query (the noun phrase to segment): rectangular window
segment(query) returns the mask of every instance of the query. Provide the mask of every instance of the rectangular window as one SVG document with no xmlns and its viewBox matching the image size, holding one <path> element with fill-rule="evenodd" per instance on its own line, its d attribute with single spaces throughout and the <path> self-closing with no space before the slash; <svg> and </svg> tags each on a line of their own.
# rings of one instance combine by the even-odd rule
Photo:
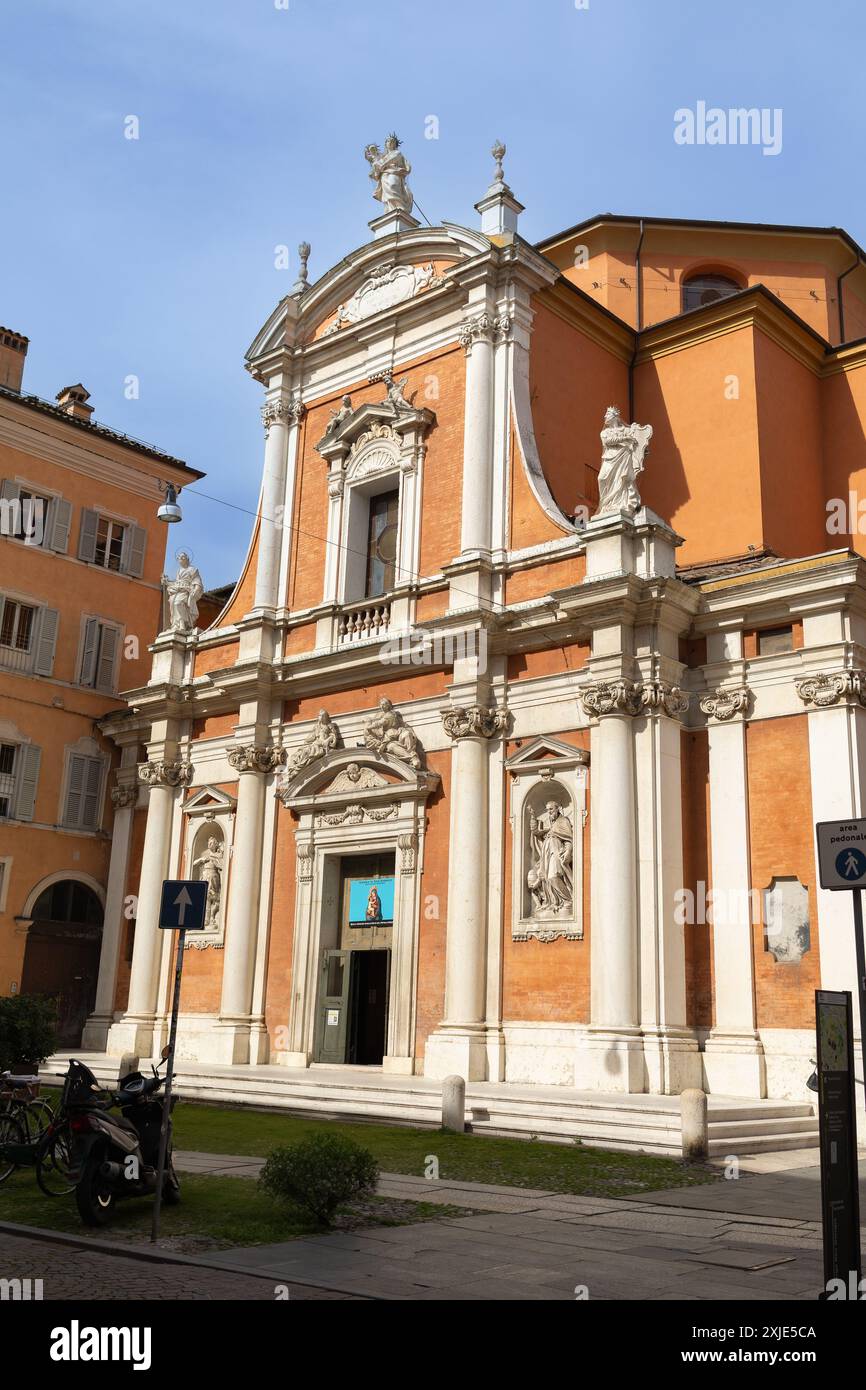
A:
<svg viewBox="0 0 866 1390">
<path fill-rule="evenodd" d="M 96 618 L 88 618 L 85 623 L 79 678 L 79 683 L 84 686 L 112 693 L 116 687 L 115 669 L 121 630 L 113 624 L 104 622 Z"/>
<path fill-rule="evenodd" d="M 392 589 L 395 583 L 399 504 L 399 488 L 370 498 L 367 546 L 367 561 L 365 597 L 375 597 Z"/>
<path fill-rule="evenodd" d="M 123 555 L 123 546 L 126 527 L 122 524 L 100 515 L 97 523 L 96 534 L 95 563 L 105 568 L 119 572 Z"/>
<path fill-rule="evenodd" d="M 29 652 L 36 608 L 8 599 L 2 601 L 2 615 L 0 615 L 0 646 L 22 652 Z"/>
<path fill-rule="evenodd" d="M 63 822 L 65 827 L 93 830 L 98 828 L 99 803 L 103 769 L 103 759 L 72 753 L 69 758 L 68 780 Z"/>
<path fill-rule="evenodd" d="M 7 818 L 11 815 L 15 789 L 15 765 L 16 745 L 0 743 L 0 818 Z"/>
<path fill-rule="evenodd" d="M 764 656 L 793 650 L 793 631 L 791 626 L 759 631 L 757 635 L 758 655 Z"/>
<path fill-rule="evenodd" d="M 20 525 L 16 536 L 31 545 L 40 546 L 44 543 L 48 523 L 49 499 L 22 487 L 19 493 L 20 511 Z"/>
</svg>

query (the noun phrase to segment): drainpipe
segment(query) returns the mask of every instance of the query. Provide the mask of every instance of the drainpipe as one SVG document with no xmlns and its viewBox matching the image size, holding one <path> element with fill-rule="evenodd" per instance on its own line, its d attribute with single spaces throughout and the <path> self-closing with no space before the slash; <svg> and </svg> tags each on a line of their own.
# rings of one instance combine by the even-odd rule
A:
<svg viewBox="0 0 866 1390">
<path fill-rule="evenodd" d="M 842 281 L 861 264 L 861 259 L 859 253 L 853 264 L 838 276 L 837 281 L 837 298 L 839 325 L 840 346 L 844 344 L 846 340 L 844 321 L 843 294 Z"/>
<path fill-rule="evenodd" d="M 634 369 L 638 351 L 638 336 L 642 328 L 643 310 L 641 261 L 641 253 L 645 231 L 644 221 L 641 217 L 639 227 L 639 238 L 635 254 L 636 290 L 636 337 L 633 353 L 628 368 L 628 421 L 632 420 L 634 412 Z"/>
</svg>

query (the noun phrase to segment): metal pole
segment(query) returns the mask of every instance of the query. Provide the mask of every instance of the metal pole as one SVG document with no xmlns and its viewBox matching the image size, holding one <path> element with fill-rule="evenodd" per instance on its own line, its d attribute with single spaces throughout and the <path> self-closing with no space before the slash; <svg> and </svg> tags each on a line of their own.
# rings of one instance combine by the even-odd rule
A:
<svg viewBox="0 0 866 1390">
<path fill-rule="evenodd" d="M 854 924 L 859 1003 L 861 1046 L 864 1070 L 863 1077 L 866 1089 L 866 951 L 864 951 L 864 932 L 861 889 L 853 889 Z"/>
<path fill-rule="evenodd" d="M 158 1238 L 169 1126 L 171 1111 L 172 1076 L 179 1008 L 181 983 L 184 957 L 185 929 L 181 927 L 178 934 L 175 976 L 168 1048 L 167 1073 L 164 1091 L 163 1113 L 161 1126 L 156 1190 L 153 1211 L 150 1243 L 155 1243 Z"/>
</svg>

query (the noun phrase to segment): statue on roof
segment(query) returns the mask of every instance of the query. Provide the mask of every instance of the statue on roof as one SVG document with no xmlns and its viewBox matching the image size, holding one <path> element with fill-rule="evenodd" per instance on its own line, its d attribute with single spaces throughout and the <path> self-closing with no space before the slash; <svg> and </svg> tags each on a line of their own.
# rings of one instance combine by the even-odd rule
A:
<svg viewBox="0 0 866 1390">
<path fill-rule="evenodd" d="M 618 407 L 610 406 L 605 413 L 604 424 L 600 436 L 602 444 L 602 460 L 598 479 L 599 489 L 599 504 L 595 517 L 622 511 L 633 515 L 642 505 L 636 482 L 637 477 L 644 468 L 644 461 L 653 433 L 652 426 L 624 423 Z"/>
<path fill-rule="evenodd" d="M 386 139 L 384 150 L 380 150 L 377 144 L 371 143 L 365 148 L 365 156 L 370 165 L 370 178 L 377 184 L 373 196 L 384 205 L 385 211 L 401 211 L 410 215 L 415 201 L 406 181 L 412 167 L 400 151 L 401 142 L 393 131 Z"/>
</svg>

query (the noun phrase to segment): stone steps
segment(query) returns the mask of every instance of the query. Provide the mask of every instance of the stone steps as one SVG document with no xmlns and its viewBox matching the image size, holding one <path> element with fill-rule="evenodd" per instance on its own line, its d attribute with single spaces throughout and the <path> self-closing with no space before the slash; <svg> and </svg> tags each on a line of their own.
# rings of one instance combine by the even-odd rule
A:
<svg viewBox="0 0 866 1390">
<path fill-rule="evenodd" d="M 246 1106 L 295 1114 L 438 1129 L 441 1118 L 441 1085 L 425 1077 L 399 1077 L 376 1070 L 344 1067 L 292 1069 L 276 1066 L 226 1067 L 180 1062 L 175 1087 L 184 1098 L 214 1105 Z M 577 1139 L 586 1146 L 670 1156 L 680 1156 L 680 1103 L 676 1096 L 619 1095 L 577 1091 L 569 1088 L 478 1083 L 467 1086 L 467 1123 L 473 1132 L 570 1143 Z M 817 1119 L 809 1103 L 709 1097 L 709 1147 L 711 1156 L 751 1154 L 818 1146 Z M 44 1068 L 62 1074 L 72 1054 L 88 1065 L 103 1084 L 115 1085 L 119 1058 L 78 1052 L 57 1054 Z"/>
</svg>

